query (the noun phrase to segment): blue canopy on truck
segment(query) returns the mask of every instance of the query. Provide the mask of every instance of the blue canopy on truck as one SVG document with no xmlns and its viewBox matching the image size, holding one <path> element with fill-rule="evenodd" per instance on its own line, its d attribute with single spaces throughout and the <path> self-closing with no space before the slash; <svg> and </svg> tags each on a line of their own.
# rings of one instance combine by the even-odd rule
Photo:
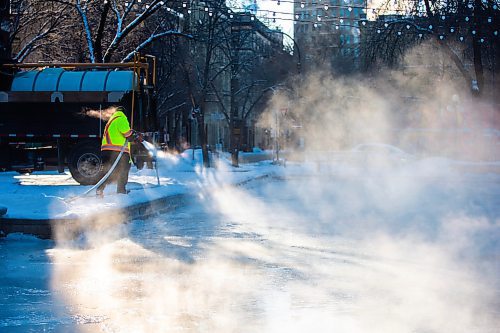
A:
<svg viewBox="0 0 500 333">
<path fill-rule="evenodd" d="M 63 92 L 67 91 L 110 92 L 124 92 L 136 90 L 138 85 L 137 75 L 132 71 L 68 71 L 62 68 L 47 68 L 42 70 L 24 71 L 16 73 L 11 87 L 11 91 L 22 92 L 30 91 L 43 92 L 53 92 L 58 91 Z"/>
</svg>

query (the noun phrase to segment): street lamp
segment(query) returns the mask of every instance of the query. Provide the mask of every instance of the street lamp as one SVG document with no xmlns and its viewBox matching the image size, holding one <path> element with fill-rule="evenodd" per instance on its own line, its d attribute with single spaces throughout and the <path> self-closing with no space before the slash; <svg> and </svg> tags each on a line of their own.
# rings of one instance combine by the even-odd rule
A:
<svg viewBox="0 0 500 333">
<path fill-rule="evenodd" d="M 295 51 L 296 49 L 298 58 L 297 67 L 298 74 L 302 73 L 301 72 L 301 58 L 300 49 L 297 43 L 294 38 L 293 38 L 288 34 L 282 31 L 278 31 L 277 29 L 277 32 L 282 34 L 282 35 L 286 36 L 291 39 L 294 44 L 294 49 Z"/>
</svg>

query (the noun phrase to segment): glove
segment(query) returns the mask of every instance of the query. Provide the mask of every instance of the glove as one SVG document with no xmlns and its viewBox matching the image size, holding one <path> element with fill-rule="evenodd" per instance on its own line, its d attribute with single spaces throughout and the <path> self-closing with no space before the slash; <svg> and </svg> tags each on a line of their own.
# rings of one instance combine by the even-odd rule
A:
<svg viewBox="0 0 500 333">
<path fill-rule="evenodd" d="M 132 135 L 133 141 L 137 143 L 141 143 L 143 140 L 143 135 L 144 137 L 143 133 L 133 130 L 132 131 Z"/>
</svg>

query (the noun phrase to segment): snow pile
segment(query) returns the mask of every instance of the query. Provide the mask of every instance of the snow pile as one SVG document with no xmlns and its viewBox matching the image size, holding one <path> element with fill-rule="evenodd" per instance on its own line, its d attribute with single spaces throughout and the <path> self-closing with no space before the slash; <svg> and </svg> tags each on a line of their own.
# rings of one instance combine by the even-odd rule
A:
<svg viewBox="0 0 500 333">
<path fill-rule="evenodd" d="M 201 150 L 186 150 L 182 154 L 174 155 L 159 152 L 157 158 L 160 186 L 157 186 L 156 170 L 145 168 L 141 170 L 131 167 L 127 188 L 132 191 L 127 195 L 116 194 L 116 185 L 106 186 L 104 199 L 93 197 L 93 193 L 84 198 L 79 197 L 91 186 L 81 186 L 73 180 L 68 171 L 60 175 L 55 171 L 36 172 L 29 175 L 20 175 L 14 172 L 6 172 L 0 173 L 0 178 L 2 190 L 0 194 L 0 205 L 7 207 L 8 213 L 3 217 L 14 218 L 37 219 L 49 219 L 72 218 L 89 214 L 100 212 L 104 209 L 116 209 L 172 195 L 187 193 L 196 193 L 202 187 L 211 184 L 237 183 L 258 176 L 262 173 L 270 172 L 272 166 L 264 167 L 249 164 L 238 168 L 231 168 L 229 160 L 222 158 L 215 160 L 215 168 L 203 169 L 202 164 Z"/>
</svg>

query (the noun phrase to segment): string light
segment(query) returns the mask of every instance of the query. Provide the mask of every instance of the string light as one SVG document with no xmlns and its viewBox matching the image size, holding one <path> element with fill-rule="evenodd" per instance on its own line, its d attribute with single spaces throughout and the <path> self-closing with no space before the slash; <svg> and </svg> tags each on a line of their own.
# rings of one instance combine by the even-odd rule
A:
<svg viewBox="0 0 500 333">
<path fill-rule="evenodd" d="M 257 9 L 258 14 L 266 17 L 266 13 L 271 16 L 269 22 L 286 21 L 293 21 L 295 24 L 321 22 L 318 26 L 320 27 L 322 22 L 332 22 L 336 28 L 335 21 L 339 22 L 341 26 L 347 25 L 353 28 L 359 28 L 363 25 L 369 28 L 374 25 L 368 25 L 371 23 L 377 24 L 379 21 L 386 29 L 391 25 L 397 27 L 401 27 L 399 31 L 394 31 L 397 35 L 402 36 L 406 30 L 410 31 L 413 26 L 416 30 L 421 23 L 415 22 L 407 24 L 405 21 L 412 20 L 412 16 L 401 16 L 401 18 L 390 22 L 386 22 L 363 18 L 351 18 L 346 19 L 336 16 L 333 11 L 331 15 L 317 15 L 310 17 L 295 13 L 265 10 L 261 9 Z M 318 0 L 321 9 L 328 11 L 333 7 L 343 9 L 351 12 L 356 9 L 359 9 L 360 13 L 365 13 L 370 10 L 376 14 L 375 19 L 379 13 L 375 8 L 369 8 L 365 6 L 339 5 L 331 5 L 330 2 Z M 435 27 L 432 24 L 427 26 L 430 34 L 436 34 L 439 39 L 441 35 L 446 40 L 446 32 L 436 33 L 442 29 L 448 30 L 448 33 L 457 33 L 462 28 L 454 27 L 448 27 L 439 25 Z M 471 23 L 471 18 L 470 13 L 467 15 L 451 15 L 453 20 L 458 19 L 461 21 Z M 306 2 L 302 0 L 297 1 L 287 0 L 277 0 L 277 2 L 295 3 L 305 9 Z M 482 24 L 490 24 L 490 29 L 492 23 L 495 22 L 492 16 L 483 17 Z M 212 16 L 215 12 L 215 9 L 211 9 L 207 6 L 203 6 L 198 9 L 193 8 L 194 11 L 199 10 L 207 12 L 212 11 Z M 495 38 L 498 38 L 498 30 L 491 29 L 487 34 Z M 186 0 L 180 0 L 179 2 L 184 8 L 188 7 Z M 440 20 L 446 20 L 448 15 L 439 15 Z M 421 16 L 422 12 L 418 11 L 414 17 Z M 191 9 L 186 9 L 188 14 L 194 13 Z M 234 9 L 243 11 L 245 8 L 232 8 Z M 477 35 L 477 29 L 470 33 Z M 386 33 L 391 33 L 392 29 L 383 32 Z M 487 35 L 484 40 L 489 43 Z M 255 21 L 255 15 L 250 20 Z M 376 33 L 382 33 L 379 28 Z M 130 1 L 124 4 L 129 5 Z M 147 1 L 141 1 L 143 4 Z M 285 17 L 290 14 L 289 18 Z M 423 16 L 425 17 L 425 12 Z"/>
</svg>

